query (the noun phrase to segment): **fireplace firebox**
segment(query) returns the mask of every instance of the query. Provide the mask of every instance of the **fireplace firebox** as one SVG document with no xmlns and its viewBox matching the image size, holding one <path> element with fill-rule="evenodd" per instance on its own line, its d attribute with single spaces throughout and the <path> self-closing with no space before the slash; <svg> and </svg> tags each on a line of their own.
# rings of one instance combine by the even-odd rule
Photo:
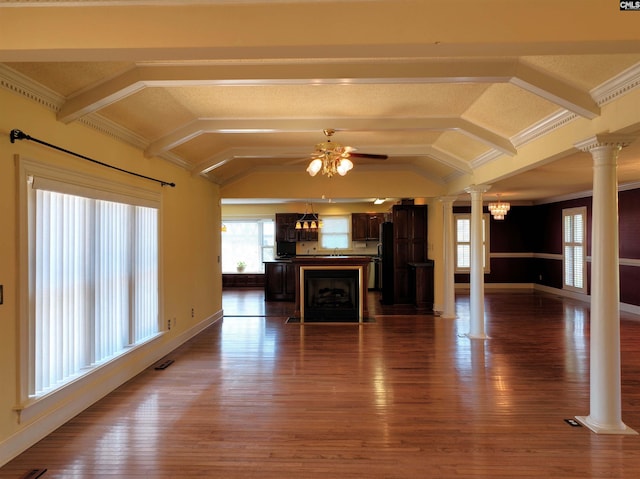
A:
<svg viewBox="0 0 640 479">
<path fill-rule="evenodd" d="M 355 269 L 347 269 L 345 270 L 306 270 L 304 276 L 304 316 L 306 321 L 359 321 L 359 315 L 359 271 Z"/>
<path fill-rule="evenodd" d="M 299 318 L 300 323 L 308 322 L 352 322 L 361 323 L 368 319 L 368 311 L 367 284 L 365 280 L 368 276 L 368 267 L 370 263 L 370 257 L 362 256 L 328 256 L 310 257 L 300 256 L 292 259 L 295 269 L 296 288 L 294 318 Z"/>
</svg>

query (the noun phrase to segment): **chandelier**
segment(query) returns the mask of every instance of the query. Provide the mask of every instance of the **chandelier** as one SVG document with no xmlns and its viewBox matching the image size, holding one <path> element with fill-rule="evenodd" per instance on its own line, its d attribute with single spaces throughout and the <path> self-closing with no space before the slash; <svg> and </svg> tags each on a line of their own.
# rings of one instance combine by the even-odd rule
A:
<svg viewBox="0 0 640 479">
<path fill-rule="evenodd" d="M 353 168 L 353 164 L 349 159 L 351 148 L 340 144 L 331 142 L 330 138 L 335 131 L 331 129 L 327 129 L 323 131 L 329 140 L 316 144 L 313 158 L 306 170 L 311 176 L 315 176 L 319 171 L 328 177 L 332 177 L 336 174 L 343 176 Z"/>
<path fill-rule="evenodd" d="M 488 204 L 489 211 L 495 220 L 503 220 L 505 216 L 510 209 L 510 204 L 507 202 L 502 202 L 500 199 L 500 195 L 497 195 L 497 202 L 492 202 Z"/>
<path fill-rule="evenodd" d="M 322 220 L 320 220 L 318 214 L 313 213 L 313 207 L 311 204 L 311 213 L 308 212 L 308 208 L 309 204 L 305 205 L 305 211 L 304 215 L 297 220 L 295 226 L 295 230 L 316 230 L 322 228 L 323 224 Z"/>
</svg>

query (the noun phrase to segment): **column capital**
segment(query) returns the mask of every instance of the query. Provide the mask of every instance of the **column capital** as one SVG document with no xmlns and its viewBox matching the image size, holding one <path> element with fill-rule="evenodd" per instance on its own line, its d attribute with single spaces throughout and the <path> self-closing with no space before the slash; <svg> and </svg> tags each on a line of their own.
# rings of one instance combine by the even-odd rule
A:
<svg viewBox="0 0 640 479">
<path fill-rule="evenodd" d="M 627 146 L 636 139 L 637 136 L 605 133 L 601 133 L 577 143 L 574 144 L 575 148 L 585 152 L 591 152 L 596 149 L 606 147 L 613 148 L 619 150 Z"/>
<path fill-rule="evenodd" d="M 451 203 L 455 202 L 458 198 L 458 196 L 442 196 L 437 198 L 438 201 L 444 203 Z"/>
<path fill-rule="evenodd" d="M 464 189 L 465 192 L 473 194 L 474 193 L 484 193 L 488 191 L 491 187 L 491 185 L 482 184 L 480 185 L 472 185 Z"/>
</svg>

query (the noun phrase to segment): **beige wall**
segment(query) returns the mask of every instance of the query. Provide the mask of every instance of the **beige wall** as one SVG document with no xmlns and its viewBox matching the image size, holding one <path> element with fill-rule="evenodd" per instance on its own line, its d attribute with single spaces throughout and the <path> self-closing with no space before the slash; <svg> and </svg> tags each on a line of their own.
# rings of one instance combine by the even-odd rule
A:
<svg viewBox="0 0 640 479">
<path fill-rule="evenodd" d="M 4 218 L 0 230 L 0 283 L 4 288 L 4 304 L 0 305 L 0 362 L 4 365 L 0 370 L 0 465 L 38 439 L 40 435 L 58 426 L 83 407 L 90 392 L 105 384 L 116 386 L 159 359 L 222 313 L 221 277 L 218 259 L 220 252 L 220 211 L 218 186 L 202 178 L 194 178 L 187 172 L 165 161 L 145 158 L 140 151 L 79 123 L 65 125 L 57 121 L 52 110 L 0 88 L 0 201 Z M 161 292 L 161 323 L 164 329 L 169 318 L 176 318 L 176 324 L 159 339 L 117 362 L 80 388 L 70 398 L 74 405 L 56 411 L 52 407 L 39 417 L 21 423 L 14 409 L 19 402 L 17 364 L 19 351 L 17 338 L 20 321 L 19 300 L 26 293 L 19 288 L 17 193 L 15 155 L 149 189 L 161 191 L 161 273 L 163 288 Z M 175 188 L 165 187 L 84 161 L 31 141 L 23 140 L 10 144 L 9 133 L 15 127 L 31 136 L 116 166 L 129 169 L 141 174 L 177 183 Z"/>
</svg>

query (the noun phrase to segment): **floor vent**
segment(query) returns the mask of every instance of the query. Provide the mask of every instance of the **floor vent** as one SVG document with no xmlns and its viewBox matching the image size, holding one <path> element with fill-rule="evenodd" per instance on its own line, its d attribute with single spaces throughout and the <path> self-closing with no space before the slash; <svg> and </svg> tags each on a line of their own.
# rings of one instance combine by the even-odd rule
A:
<svg viewBox="0 0 640 479">
<path fill-rule="evenodd" d="M 582 425 L 577 421 L 573 419 L 565 419 L 564 421 L 568 424 L 573 427 L 582 427 Z"/>
<path fill-rule="evenodd" d="M 170 366 L 173 362 L 174 364 L 174 360 L 166 360 L 164 361 L 156 366 L 155 365 L 155 370 L 163 370 Z"/>
<path fill-rule="evenodd" d="M 42 476 L 47 470 L 48 469 L 34 469 L 26 473 L 23 477 L 22 475 L 22 479 L 36 479 Z"/>
</svg>

